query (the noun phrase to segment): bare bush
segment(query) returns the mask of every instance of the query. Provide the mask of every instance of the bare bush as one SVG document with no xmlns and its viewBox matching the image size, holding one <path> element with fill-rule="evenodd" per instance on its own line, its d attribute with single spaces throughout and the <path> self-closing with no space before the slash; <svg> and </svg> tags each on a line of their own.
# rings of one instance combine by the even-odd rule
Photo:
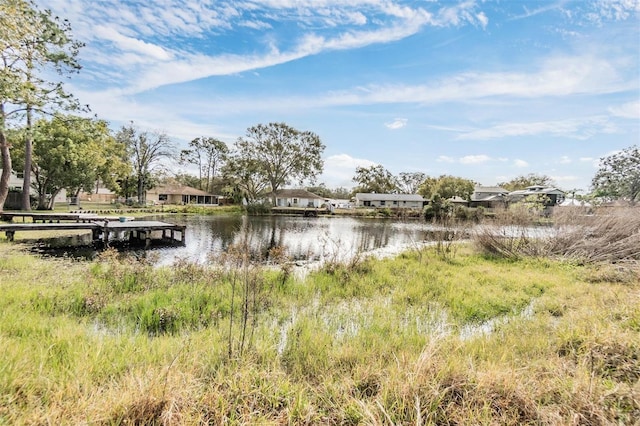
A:
<svg viewBox="0 0 640 426">
<path fill-rule="evenodd" d="M 472 238 L 476 246 L 483 252 L 503 257 L 516 259 L 525 256 L 538 255 L 540 251 L 540 243 L 537 239 L 534 228 L 540 217 L 536 210 L 532 210 L 523 205 L 515 205 L 510 208 L 497 210 L 492 221 L 476 227 L 472 234 Z"/>
<path fill-rule="evenodd" d="M 518 258 L 524 256 L 549 256 L 565 258 L 587 263 L 615 263 L 640 260 L 640 215 L 637 209 L 632 208 L 622 209 L 602 209 L 594 213 L 580 208 L 556 208 L 551 217 L 553 223 L 546 226 L 539 226 L 539 216 L 529 210 L 520 208 L 510 208 L 498 213 L 492 224 L 478 227 L 473 236 L 474 243 L 484 252 L 510 258 Z"/>
<path fill-rule="evenodd" d="M 640 259 L 640 211 L 633 208 L 623 209 L 602 209 L 595 214 L 588 215 L 573 211 L 565 211 L 557 210 L 554 219 L 556 231 L 553 237 L 547 241 L 547 249 L 550 254 L 582 261 L 590 263 L 636 261 Z"/>
</svg>

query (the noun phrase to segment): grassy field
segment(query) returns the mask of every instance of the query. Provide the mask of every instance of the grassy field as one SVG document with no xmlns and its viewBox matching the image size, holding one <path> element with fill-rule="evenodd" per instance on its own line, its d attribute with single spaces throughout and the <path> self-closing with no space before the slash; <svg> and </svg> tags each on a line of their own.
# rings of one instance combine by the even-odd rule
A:
<svg viewBox="0 0 640 426">
<path fill-rule="evenodd" d="M 482 256 L 467 245 L 445 258 L 432 249 L 412 250 L 390 260 L 359 259 L 348 265 L 331 264 L 298 280 L 290 263 L 261 268 L 246 263 L 241 247 L 231 251 L 222 267 L 209 267 L 182 262 L 171 268 L 157 268 L 143 260 L 124 258 L 109 249 L 94 263 L 32 257 L 15 244 L 0 243 L 0 424 L 378 424 L 383 425 L 458 424 L 633 424 L 640 416 L 640 287 L 637 274 L 626 266 L 567 263 L 531 258 L 508 260 Z"/>
</svg>

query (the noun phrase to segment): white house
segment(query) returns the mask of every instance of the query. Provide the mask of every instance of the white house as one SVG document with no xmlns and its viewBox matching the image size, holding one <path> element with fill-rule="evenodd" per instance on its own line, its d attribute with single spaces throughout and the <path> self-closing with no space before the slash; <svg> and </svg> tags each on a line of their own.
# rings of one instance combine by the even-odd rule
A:
<svg viewBox="0 0 640 426">
<path fill-rule="evenodd" d="M 21 173 L 19 174 L 12 170 L 10 175 L 9 184 L 9 190 L 13 192 L 14 191 L 22 191 L 23 183 L 23 177 Z M 10 208 L 19 208 L 21 202 L 19 195 L 13 195 L 10 193 L 6 203 L 5 202 L 5 207 Z M 62 203 L 66 202 L 67 197 L 67 193 L 65 189 L 61 189 L 56 196 L 54 203 Z M 37 194 L 36 190 L 32 187 L 30 189 L 30 194 L 35 197 Z M 35 177 L 31 173 L 32 182 L 34 181 Z M 2 170 L 0 167 L 0 174 Z"/>
<path fill-rule="evenodd" d="M 356 193 L 355 198 L 355 206 L 358 207 L 391 208 L 398 208 L 421 209 L 424 205 L 426 200 L 421 195 L 415 194 L 390 194 L 368 193 Z"/>
<path fill-rule="evenodd" d="M 275 205 L 278 207 L 318 208 L 320 208 L 324 203 L 324 198 L 303 189 L 282 189 L 275 192 L 276 201 Z M 269 200 L 272 200 L 271 196 Z"/>
<path fill-rule="evenodd" d="M 183 204 L 218 205 L 220 197 L 199 189 L 183 185 L 159 185 L 146 191 L 146 200 L 155 204 Z"/>
<path fill-rule="evenodd" d="M 546 187 L 537 185 L 527 187 L 523 190 L 519 190 L 510 192 L 507 197 L 510 202 L 518 202 L 530 196 L 542 196 L 546 198 L 545 205 L 548 206 L 553 206 L 562 203 L 565 197 L 565 192 L 554 187 Z"/>
</svg>

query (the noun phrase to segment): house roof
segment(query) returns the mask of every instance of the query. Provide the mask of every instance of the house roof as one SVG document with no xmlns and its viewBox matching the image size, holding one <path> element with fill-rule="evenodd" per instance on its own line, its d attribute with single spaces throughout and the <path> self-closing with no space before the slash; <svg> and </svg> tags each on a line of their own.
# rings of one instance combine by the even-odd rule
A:
<svg viewBox="0 0 640 426">
<path fill-rule="evenodd" d="M 509 191 L 503 188 L 497 186 L 491 187 L 479 186 L 474 187 L 474 192 L 471 196 L 471 201 L 493 201 L 502 200 L 504 195 L 509 194 Z"/>
<path fill-rule="evenodd" d="M 149 191 L 154 193 L 172 195 L 186 195 L 207 196 L 211 196 L 215 195 L 202 190 L 188 186 L 180 185 L 160 185 L 155 187 Z"/>
<path fill-rule="evenodd" d="M 468 201 L 467 200 L 463 198 L 458 196 L 455 196 L 448 199 L 446 200 L 454 203 L 465 203 L 465 205 Z"/>
<path fill-rule="evenodd" d="M 402 201 L 425 202 L 424 198 L 418 194 L 392 194 L 370 193 L 356 193 L 356 200 L 365 201 Z"/>
<path fill-rule="evenodd" d="M 324 198 L 303 189 L 283 189 L 276 191 L 276 198 L 295 198 L 316 199 L 324 199 Z"/>
<path fill-rule="evenodd" d="M 564 195 L 565 192 L 554 187 L 530 186 L 523 190 L 519 190 L 510 192 L 508 196 L 515 196 L 522 195 L 524 196 L 538 194 L 549 194 Z"/>
<path fill-rule="evenodd" d="M 508 193 L 509 191 L 501 187 L 497 186 L 477 186 L 473 189 L 475 193 Z"/>
</svg>

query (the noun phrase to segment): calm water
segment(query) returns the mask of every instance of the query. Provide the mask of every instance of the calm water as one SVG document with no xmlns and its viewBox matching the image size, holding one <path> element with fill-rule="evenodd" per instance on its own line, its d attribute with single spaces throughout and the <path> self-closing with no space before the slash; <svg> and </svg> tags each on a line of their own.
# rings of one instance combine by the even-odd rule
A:
<svg viewBox="0 0 640 426">
<path fill-rule="evenodd" d="M 252 259 L 260 261 L 267 260 L 270 248 L 282 246 L 288 257 L 300 261 L 344 261 L 359 253 L 365 253 L 373 251 L 395 253 L 404 248 L 415 247 L 423 242 L 433 240 L 433 234 L 438 228 L 419 220 L 405 222 L 388 219 L 371 219 L 336 217 L 307 218 L 294 216 L 257 217 L 253 216 L 180 216 L 170 215 L 146 218 L 170 223 L 186 225 L 186 244 L 182 246 L 155 246 L 147 251 L 136 251 L 140 256 L 152 255 L 155 262 L 160 265 L 172 265 L 176 260 L 200 263 L 214 262 L 233 245 L 249 246 Z M 38 245 L 33 250 L 44 255 L 95 258 L 96 251 L 90 247 L 91 235 L 55 238 Z M 119 237 L 113 234 L 112 241 Z M 121 246 L 115 241 L 114 246 Z M 121 235 L 125 240 L 127 235 Z"/>
<path fill-rule="evenodd" d="M 235 216 L 198 216 L 180 217 L 173 216 L 155 218 L 168 222 L 186 225 L 186 245 L 182 247 L 171 247 L 154 250 L 160 264 L 172 264 L 177 258 L 200 263 L 213 261 L 228 249 L 230 245 L 247 243 L 252 249 L 252 253 L 255 258 L 264 258 L 272 247 L 281 246 L 285 248 L 288 256 L 297 260 L 307 261 L 344 260 L 357 253 L 381 249 L 396 250 L 403 247 L 417 244 L 430 239 L 435 228 L 421 221 L 402 222 L 393 220 L 365 219 L 338 217 L 309 218 L 285 216 L 261 217 Z"/>
</svg>

